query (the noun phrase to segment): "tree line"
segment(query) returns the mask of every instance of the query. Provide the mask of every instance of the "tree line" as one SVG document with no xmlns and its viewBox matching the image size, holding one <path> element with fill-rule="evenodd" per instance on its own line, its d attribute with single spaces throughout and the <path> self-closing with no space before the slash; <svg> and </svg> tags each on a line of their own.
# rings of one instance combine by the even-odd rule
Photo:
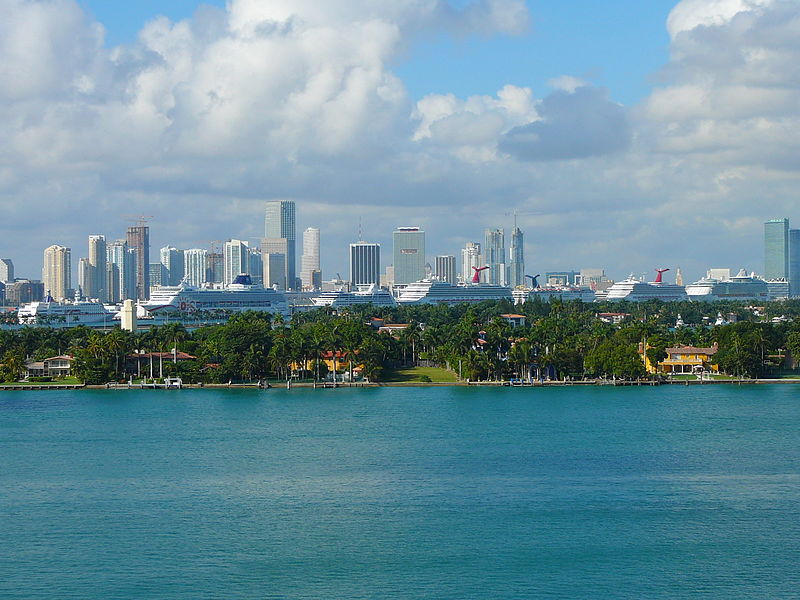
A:
<svg viewBox="0 0 800 600">
<path fill-rule="evenodd" d="M 423 364 L 447 367 L 463 379 L 478 380 L 541 377 L 571 378 L 598 377 L 636 378 L 646 375 L 637 347 L 643 343 L 652 362 L 665 358 L 664 349 L 677 345 L 708 346 L 720 344 L 715 360 L 722 371 L 736 376 L 763 377 L 778 369 L 786 352 L 800 357 L 800 302 L 770 303 L 758 314 L 743 303 L 729 302 L 705 303 L 605 303 L 555 302 L 533 301 L 517 307 L 506 301 L 489 301 L 472 305 L 430 305 L 387 307 L 357 306 L 336 312 L 328 308 L 298 313 L 288 320 L 267 313 L 249 312 L 231 316 L 228 323 L 191 329 L 177 322 L 134 333 L 115 328 L 103 333 L 81 326 L 70 328 L 28 327 L 17 330 L 0 330 L 0 379 L 13 382 L 23 375 L 25 362 L 65 354 L 74 355 L 73 374 L 86 383 L 102 383 L 150 373 L 152 367 L 135 358 L 143 353 L 181 351 L 196 357 L 196 361 L 161 361 L 159 373 L 182 376 L 187 382 L 222 382 L 297 377 L 322 380 L 329 372 L 323 357 L 334 355 L 338 372 L 350 371 L 358 365 L 367 379 L 380 382 L 394 366 Z M 372 318 L 408 326 L 389 334 L 370 325 Z M 601 321 L 597 314 L 611 311 L 628 315 L 618 325 Z M 526 317 L 525 325 L 514 327 L 500 315 L 515 312 Z M 719 312 L 737 322 L 715 327 L 711 325 Z M 678 313 L 689 326 L 674 328 Z M 785 315 L 788 320 L 774 323 L 770 318 Z"/>
</svg>

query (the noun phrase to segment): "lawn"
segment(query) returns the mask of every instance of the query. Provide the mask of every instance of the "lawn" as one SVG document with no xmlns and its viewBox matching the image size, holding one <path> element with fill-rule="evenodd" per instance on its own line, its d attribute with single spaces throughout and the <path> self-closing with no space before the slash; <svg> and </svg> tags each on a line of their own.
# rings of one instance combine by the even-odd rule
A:
<svg viewBox="0 0 800 600">
<path fill-rule="evenodd" d="M 32 381 L 30 382 L 22 381 L 14 383 L 6 383 L 6 385 L 29 385 L 42 386 L 65 385 L 79 385 L 83 383 L 82 381 L 74 377 L 64 377 L 66 378 L 57 379 L 47 382 L 40 382 Z M 1 382 L 0 385 L 4 385 Z"/>
<path fill-rule="evenodd" d="M 387 369 L 381 378 L 382 381 L 389 382 L 421 382 L 423 377 L 428 377 L 431 382 L 448 383 L 452 383 L 457 381 L 456 374 L 445 369 L 434 367 L 406 367 L 408 368 Z"/>
</svg>

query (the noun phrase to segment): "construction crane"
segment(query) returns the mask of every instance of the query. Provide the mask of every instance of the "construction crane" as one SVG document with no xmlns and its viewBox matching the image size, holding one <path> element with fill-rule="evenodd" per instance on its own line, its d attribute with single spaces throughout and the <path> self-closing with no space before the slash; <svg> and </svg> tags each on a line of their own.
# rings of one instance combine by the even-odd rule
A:
<svg viewBox="0 0 800 600">
<path fill-rule="evenodd" d="M 144 227 L 151 220 L 155 218 L 151 215 L 123 215 L 126 219 L 134 223 L 139 227 Z"/>
</svg>

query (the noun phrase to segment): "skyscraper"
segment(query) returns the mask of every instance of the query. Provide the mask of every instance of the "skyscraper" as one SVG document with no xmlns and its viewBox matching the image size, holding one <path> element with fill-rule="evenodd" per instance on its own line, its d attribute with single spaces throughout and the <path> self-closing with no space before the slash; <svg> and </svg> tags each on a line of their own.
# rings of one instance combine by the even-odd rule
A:
<svg viewBox="0 0 800 600">
<path fill-rule="evenodd" d="M 505 284 L 506 275 L 505 272 L 505 251 L 504 230 L 501 228 L 493 230 L 489 229 L 485 230 L 484 258 L 485 264 L 489 267 L 487 281 L 493 284 Z"/>
<path fill-rule="evenodd" d="M 369 285 L 373 284 L 377 286 L 380 284 L 380 245 L 376 243 L 369 243 L 361 241 L 349 245 L 349 262 L 351 289 L 355 289 L 359 285 Z"/>
<path fill-rule="evenodd" d="M 296 231 L 295 202 L 291 200 L 280 200 L 276 201 L 267 201 L 265 211 L 265 239 L 286 239 L 287 243 L 286 260 L 286 271 L 287 287 L 293 290 L 296 286 L 296 255 L 295 251 Z"/>
<path fill-rule="evenodd" d="M 136 252 L 128 247 L 127 240 L 120 239 L 107 244 L 107 282 L 109 301 L 114 302 L 120 302 L 126 299 L 134 299 L 136 292 Z M 149 265 L 148 267 L 148 281 L 149 279 Z"/>
<path fill-rule="evenodd" d="M 800 229 L 789 229 L 789 273 L 790 293 L 791 297 L 800 296 Z"/>
<path fill-rule="evenodd" d="M 224 243 L 223 251 L 224 261 L 224 266 L 223 285 L 230 285 L 239 274 L 249 274 L 250 262 L 249 245 L 247 241 L 232 239 Z"/>
<path fill-rule="evenodd" d="M 262 252 L 263 270 L 263 279 L 265 287 L 277 287 L 277 289 L 286 290 L 286 256 L 282 253 L 278 253 Z"/>
<path fill-rule="evenodd" d="M 770 280 L 782 278 L 789 279 L 789 218 L 767 220 L 764 224 L 765 264 L 764 275 L 765 279 Z"/>
<path fill-rule="evenodd" d="M 87 258 L 79 258 L 77 273 L 78 273 L 78 288 L 82 296 L 89 297 L 87 291 L 91 286 L 91 281 L 92 277 L 91 272 L 91 267 Z"/>
<path fill-rule="evenodd" d="M 525 281 L 524 252 L 524 233 L 516 226 L 512 231 L 511 244 L 509 257 L 508 274 L 507 284 L 513 287 L 520 285 L 524 285 Z"/>
<path fill-rule="evenodd" d="M 207 254 L 206 267 L 206 281 L 210 283 L 219 284 L 223 282 L 224 278 L 224 257 L 223 253 L 215 252 L 210 252 Z"/>
<path fill-rule="evenodd" d="M 199 286 L 207 281 L 206 277 L 207 259 L 208 252 L 204 249 L 194 248 L 196 249 L 188 249 L 184 251 L 184 271 L 188 281 L 192 285 Z"/>
<path fill-rule="evenodd" d="M 185 258 L 184 251 L 173 247 L 168 246 L 160 249 L 160 261 L 167 270 L 167 281 L 161 284 L 174 286 L 179 285 L 185 274 Z"/>
<path fill-rule="evenodd" d="M 248 273 L 250 274 L 252 283 L 258 285 L 263 285 L 264 281 L 264 273 L 262 257 L 262 251 L 258 248 L 249 248 L 249 268 Z"/>
<path fill-rule="evenodd" d="M 70 248 L 57 245 L 53 245 L 44 250 L 43 276 L 42 277 L 45 289 L 45 294 L 49 293 L 56 301 L 61 301 L 69 297 L 71 285 L 71 250 Z"/>
<path fill-rule="evenodd" d="M 310 227 L 303 232 L 303 253 L 301 261 L 301 278 L 303 289 L 314 289 L 313 272 L 316 271 L 321 273 L 320 262 L 320 231 L 318 228 Z"/>
<path fill-rule="evenodd" d="M 127 228 L 127 237 L 128 247 L 134 254 L 135 299 L 144 300 L 149 299 L 149 226 L 140 225 Z"/>
<path fill-rule="evenodd" d="M 0 258 L 0 282 L 13 282 L 15 278 L 13 261 L 9 258 Z"/>
<path fill-rule="evenodd" d="M 484 266 L 481 251 L 481 244 L 476 242 L 467 242 L 465 246 L 461 251 L 461 277 L 464 282 L 470 282 L 473 276 L 473 267 L 478 268 Z M 480 275 L 481 281 L 485 281 L 485 270 Z"/>
<path fill-rule="evenodd" d="M 423 279 L 425 275 L 425 232 L 418 227 L 398 227 L 393 233 L 393 251 L 394 285 L 405 285 Z"/>
<path fill-rule="evenodd" d="M 89 279 L 87 288 L 83 289 L 85 295 L 90 298 L 95 298 L 103 302 L 109 302 L 107 279 L 107 246 L 105 237 L 102 235 L 90 235 L 88 238 L 88 273 Z"/>
<path fill-rule="evenodd" d="M 456 264 L 456 258 L 452 255 L 440 255 L 435 258 L 435 274 L 438 279 L 455 285 L 457 283 Z"/>
</svg>

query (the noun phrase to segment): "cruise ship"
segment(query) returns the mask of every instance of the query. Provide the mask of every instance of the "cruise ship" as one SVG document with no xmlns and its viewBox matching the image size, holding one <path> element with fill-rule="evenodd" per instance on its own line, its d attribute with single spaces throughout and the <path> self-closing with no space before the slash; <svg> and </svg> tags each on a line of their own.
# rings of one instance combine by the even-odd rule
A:
<svg viewBox="0 0 800 600">
<path fill-rule="evenodd" d="M 312 298 L 313 305 L 317 307 L 329 306 L 333 308 L 344 307 L 360 304 L 371 304 L 377 306 L 395 306 L 396 302 L 391 293 L 372 284 L 368 288 L 352 292 L 347 292 L 343 290 L 324 292 L 317 296 Z"/>
<path fill-rule="evenodd" d="M 749 274 L 742 268 L 737 275 L 727 280 L 722 280 L 706 277 L 702 278 L 686 287 L 686 292 L 691 300 L 702 301 L 731 300 L 760 300 L 765 301 L 770 299 L 767 282 L 756 277 L 754 273 Z"/>
<path fill-rule="evenodd" d="M 235 278 L 234 282 L 222 289 L 201 288 L 190 285 L 185 279 L 177 286 L 166 286 L 153 290 L 148 301 L 138 304 L 148 315 L 153 317 L 180 314 L 190 315 L 194 313 L 222 311 L 228 312 L 261 311 L 289 315 L 289 309 L 286 297 L 283 292 L 253 283 L 249 275 L 241 274 Z"/>
<path fill-rule="evenodd" d="M 445 281 L 426 279 L 409 284 L 401 290 L 397 301 L 401 304 L 452 304 L 481 302 L 488 300 L 512 300 L 512 292 L 509 287 L 491 284 L 464 284 L 454 285 Z"/>
<path fill-rule="evenodd" d="M 662 274 L 669 269 L 656 269 L 657 276 L 654 282 L 647 282 L 634 278 L 632 275 L 622 281 L 617 282 L 608 288 L 605 300 L 612 301 L 626 300 L 633 302 L 639 302 L 651 300 L 672 301 L 687 301 L 689 298 L 685 287 L 681 285 L 662 282 Z"/>
<path fill-rule="evenodd" d="M 596 299 L 596 293 L 592 289 L 575 286 L 548 286 L 546 287 L 539 287 L 532 289 L 514 289 L 513 294 L 515 304 L 523 304 L 527 301 L 535 301 L 538 299 L 544 302 L 548 302 L 553 299 L 557 298 L 565 302 L 573 300 L 580 300 L 584 302 L 594 302 Z"/>
<path fill-rule="evenodd" d="M 81 300 L 57 302 L 48 295 L 44 300 L 26 304 L 20 307 L 17 313 L 19 323 L 25 325 L 45 325 L 55 327 L 70 327 L 80 325 L 95 326 L 113 323 L 114 312 L 110 311 L 100 302 Z"/>
</svg>

